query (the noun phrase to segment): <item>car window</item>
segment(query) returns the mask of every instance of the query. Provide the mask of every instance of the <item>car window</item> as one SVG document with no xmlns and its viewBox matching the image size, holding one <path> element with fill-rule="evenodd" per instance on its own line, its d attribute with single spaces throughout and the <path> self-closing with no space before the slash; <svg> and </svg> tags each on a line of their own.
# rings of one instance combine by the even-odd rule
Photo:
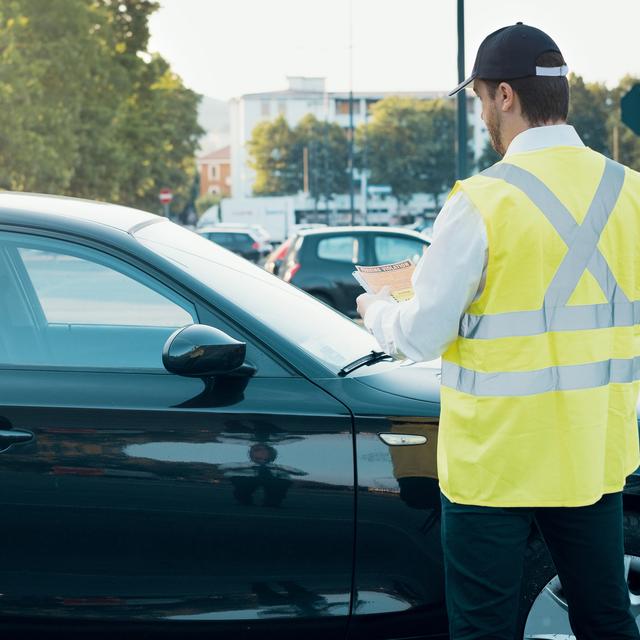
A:
<svg viewBox="0 0 640 640">
<path fill-rule="evenodd" d="M 163 369 L 162 348 L 167 338 L 176 328 L 197 322 L 197 315 L 192 305 L 172 291 L 130 265 L 104 253 L 69 242 L 8 233 L 0 234 L 0 250 L 3 262 L 0 266 L 0 278 L 13 282 L 26 310 L 20 317 L 2 324 L 4 352 L 0 348 L 0 361 L 8 364 L 53 366 Z"/>
<path fill-rule="evenodd" d="M 238 247 L 245 248 L 251 248 L 254 241 L 248 234 L 237 233 L 233 235 L 234 242 Z"/>
<path fill-rule="evenodd" d="M 210 240 L 222 246 L 227 247 L 233 244 L 233 234 L 227 233 L 209 233 L 207 236 L 209 240 Z"/>
<path fill-rule="evenodd" d="M 356 236 L 341 235 L 333 237 L 323 238 L 318 241 L 317 250 L 317 255 L 320 259 L 353 264 L 361 262 L 360 249 L 360 245 L 362 244 Z"/>
<path fill-rule="evenodd" d="M 335 373 L 349 362 L 380 347 L 370 333 L 349 319 L 293 286 L 286 283 L 247 261 L 225 252 L 219 247 L 184 229 L 167 221 L 148 225 L 137 230 L 134 235 L 143 245 L 159 253 L 201 281 L 238 308 L 250 311 L 257 325 L 263 324 L 294 346 L 302 349 Z"/>
<path fill-rule="evenodd" d="M 377 264 L 384 264 L 392 263 L 407 259 L 413 259 L 416 261 L 422 256 L 423 248 L 428 245 L 416 239 L 390 235 L 388 236 L 376 236 L 374 239 L 374 248 Z"/>
</svg>

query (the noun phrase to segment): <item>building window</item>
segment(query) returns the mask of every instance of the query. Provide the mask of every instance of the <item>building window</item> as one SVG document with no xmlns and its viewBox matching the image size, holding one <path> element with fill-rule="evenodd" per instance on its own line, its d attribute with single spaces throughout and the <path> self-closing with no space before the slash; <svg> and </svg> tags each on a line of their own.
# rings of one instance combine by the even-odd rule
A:
<svg viewBox="0 0 640 640">
<path fill-rule="evenodd" d="M 286 117 L 286 102 L 281 100 L 279 101 L 278 102 L 278 114 Z"/>
<path fill-rule="evenodd" d="M 341 115 L 349 115 L 349 99 L 336 99 L 336 114 Z M 353 114 L 355 115 L 359 114 L 360 110 L 360 103 L 359 99 L 354 98 L 353 103 Z"/>
<path fill-rule="evenodd" d="M 209 176 L 211 180 L 216 180 L 218 177 L 218 169 L 217 165 L 209 165 Z"/>
<path fill-rule="evenodd" d="M 269 100 L 262 100 L 261 103 L 261 116 L 264 117 L 269 118 L 271 114 L 271 104 Z"/>
</svg>

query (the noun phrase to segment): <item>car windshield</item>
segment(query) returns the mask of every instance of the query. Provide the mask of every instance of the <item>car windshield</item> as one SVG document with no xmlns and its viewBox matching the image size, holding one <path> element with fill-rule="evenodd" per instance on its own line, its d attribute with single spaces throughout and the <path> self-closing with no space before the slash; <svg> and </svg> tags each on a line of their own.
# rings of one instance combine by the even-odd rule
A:
<svg viewBox="0 0 640 640">
<path fill-rule="evenodd" d="M 347 364 L 373 350 L 379 350 L 379 345 L 369 333 L 354 322 L 305 293 L 196 234 L 168 221 L 164 221 L 137 229 L 135 236 L 139 242 L 177 264 L 237 306 L 251 311 L 257 321 L 263 323 L 292 343 L 300 347 L 335 373 Z"/>
</svg>

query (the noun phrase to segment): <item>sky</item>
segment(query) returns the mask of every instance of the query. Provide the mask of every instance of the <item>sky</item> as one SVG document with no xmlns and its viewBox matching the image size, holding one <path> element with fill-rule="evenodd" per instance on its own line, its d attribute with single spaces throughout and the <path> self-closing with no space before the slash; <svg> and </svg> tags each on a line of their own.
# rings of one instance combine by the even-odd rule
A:
<svg viewBox="0 0 640 640">
<path fill-rule="evenodd" d="M 161 7 L 151 19 L 150 50 L 161 54 L 189 88 L 213 98 L 226 99 L 248 93 L 286 89 L 286 76 L 324 76 L 330 91 L 348 91 L 351 75 L 353 91 L 423 91 L 452 89 L 457 83 L 457 0 L 160 0 Z M 611 86 L 626 74 L 640 75 L 640 0 L 465 0 L 466 73 L 470 72 L 478 45 L 486 35 L 500 27 L 520 21 L 543 29 L 557 42 L 571 70 L 588 81 L 604 82 Z M 353 67 L 350 75 L 350 31 L 353 44 Z M 349 25 L 350 1 L 352 5 L 352 30 Z"/>
</svg>

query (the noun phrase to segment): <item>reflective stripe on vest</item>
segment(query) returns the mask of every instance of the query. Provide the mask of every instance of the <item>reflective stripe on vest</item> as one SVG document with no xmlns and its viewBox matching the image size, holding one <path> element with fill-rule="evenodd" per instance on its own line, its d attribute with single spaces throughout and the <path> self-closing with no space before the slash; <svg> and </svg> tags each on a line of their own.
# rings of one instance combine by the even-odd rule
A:
<svg viewBox="0 0 640 640">
<path fill-rule="evenodd" d="M 568 250 L 545 294 L 542 309 L 483 315 L 464 314 L 460 323 L 459 336 L 467 339 L 488 340 L 502 338 L 532 336 L 552 331 L 570 331 L 632 326 L 640 323 L 640 301 L 631 302 L 621 289 L 597 245 L 621 192 L 625 177 L 625 168 L 607 158 L 603 174 L 583 221 L 580 225 L 553 192 L 535 175 L 517 166 L 502 162 L 484 171 L 483 176 L 501 179 L 523 192 L 544 215 L 567 245 Z M 565 366 L 557 366 L 531 371 L 484 373 L 461 367 L 450 362 L 443 362 L 442 384 L 468 394 L 479 396 L 521 396 L 557 391 L 593 388 L 615 383 L 629 383 L 640 379 L 640 358 L 631 358 Z M 567 302 L 576 288 L 585 270 L 590 270 L 609 302 L 600 304 L 567 306 Z"/>
<path fill-rule="evenodd" d="M 513 372 L 485 373 L 464 368 L 449 362 L 442 369 L 442 384 L 467 394 L 478 396 L 521 396 L 534 395 L 554 391 L 567 391 L 600 387 L 613 383 L 629 383 L 640 379 L 640 356 L 629 359 L 615 359 L 579 365 L 554 366 L 538 370 Z"/>
<path fill-rule="evenodd" d="M 569 249 L 545 295 L 543 307 L 539 310 L 487 315 L 464 314 L 461 320 L 459 335 L 464 338 L 485 339 L 533 335 L 551 331 L 565 331 L 630 326 L 640 323 L 640 302 L 631 303 L 618 285 L 606 261 L 597 246 L 599 239 L 619 196 L 624 180 L 624 167 L 606 158 L 605 170 L 582 224 L 578 224 L 567 209 L 542 181 L 529 172 L 514 165 L 499 163 L 484 171 L 481 175 L 502 179 L 523 192 L 545 216 L 567 245 Z M 586 268 L 593 274 L 609 303 L 571 307 L 565 306 Z"/>
</svg>

